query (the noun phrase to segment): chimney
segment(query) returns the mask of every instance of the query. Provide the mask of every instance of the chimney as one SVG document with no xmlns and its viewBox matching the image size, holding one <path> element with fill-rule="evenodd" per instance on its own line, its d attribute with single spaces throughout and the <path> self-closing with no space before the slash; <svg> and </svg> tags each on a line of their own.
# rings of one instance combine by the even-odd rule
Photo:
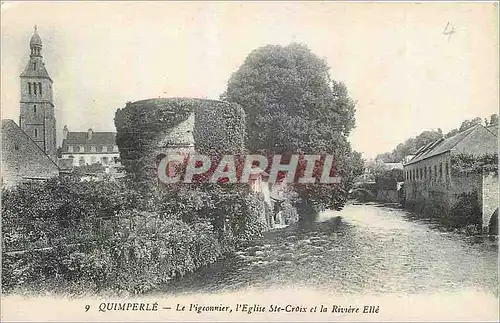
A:
<svg viewBox="0 0 500 323">
<path fill-rule="evenodd" d="M 88 138 L 86 139 L 91 140 L 92 138 L 92 134 L 93 132 L 91 128 L 89 128 L 88 131 L 88 137 L 87 135 Z"/>
<path fill-rule="evenodd" d="M 63 128 L 63 140 L 66 140 L 68 135 L 68 131 L 69 132 L 66 124 Z"/>
</svg>

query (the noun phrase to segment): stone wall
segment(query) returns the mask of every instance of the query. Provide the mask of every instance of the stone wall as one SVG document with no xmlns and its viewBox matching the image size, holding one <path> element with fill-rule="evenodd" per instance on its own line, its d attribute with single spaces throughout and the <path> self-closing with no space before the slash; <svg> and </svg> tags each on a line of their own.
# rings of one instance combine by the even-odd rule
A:
<svg viewBox="0 0 500 323">
<path fill-rule="evenodd" d="M 417 163 L 408 165 L 404 167 L 405 175 L 405 205 L 418 212 L 425 213 L 436 213 L 449 211 L 450 207 L 450 189 L 454 184 L 451 176 L 449 163 L 450 159 L 449 153 L 444 153 L 421 161 Z M 439 170 L 442 164 L 443 169 L 441 174 Z M 422 178 L 419 176 L 422 171 Z"/>
<path fill-rule="evenodd" d="M 407 176 L 405 182 L 405 205 L 416 211 L 430 216 L 434 215 L 439 216 L 449 213 L 454 204 L 457 202 L 460 194 L 478 191 L 478 198 L 481 199 L 482 180 L 481 175 L 475 174 L 466 174 L 456 175 L 451 173 L 450 154 L 444 153 L 405 167 L 405 176 Z M 427 169 L 427 173 L 423 172 L 423 178 L 413 178 L 413 172 L 420 173 L 420 169 Z M 442 176 L 439 170 L 441 163 L 443 165 Z M 481 204 L 482 200 L 477 201 Z M 436 171 L 433 167 L 436 166 Z"/>
<path fill-rule="evenodd" d="M 482 211 L 483 219 L 482 223 L 483 229 L 489 225 L 491 217 L 495 211 L 499 206 L 499 190 L 498 175 L 492 174 L 484 174 L 482 181 Z"/>
</svg>

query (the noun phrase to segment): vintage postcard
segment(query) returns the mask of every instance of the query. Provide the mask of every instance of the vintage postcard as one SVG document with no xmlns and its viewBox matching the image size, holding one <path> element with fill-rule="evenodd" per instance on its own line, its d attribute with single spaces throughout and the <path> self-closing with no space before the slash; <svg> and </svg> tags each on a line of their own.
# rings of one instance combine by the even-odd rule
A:
<svg viewBox="0 0 500 323">
<path fill-rule="evenodd" d="M 192 322 L 447 321 L 494 322 L 499 320 L 498 271 L 498 137 L 499 91 L 498 2 L 295 2 L 199 1 L 32 2 L 4 1 L 1 7 L 1 162 L 2 322 L 139 322 Z"/>
</svg>

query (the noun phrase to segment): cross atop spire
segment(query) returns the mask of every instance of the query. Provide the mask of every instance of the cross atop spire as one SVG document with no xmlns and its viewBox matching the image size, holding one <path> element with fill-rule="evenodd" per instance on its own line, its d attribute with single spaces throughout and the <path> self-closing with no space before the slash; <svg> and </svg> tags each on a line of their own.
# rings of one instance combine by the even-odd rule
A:
<svg viewBox="0 0 500 323">
<path fill-rule="evenodd" d="M 34 32 L 37 33 L 37 25 L 34 25 Z"/>
</svg>

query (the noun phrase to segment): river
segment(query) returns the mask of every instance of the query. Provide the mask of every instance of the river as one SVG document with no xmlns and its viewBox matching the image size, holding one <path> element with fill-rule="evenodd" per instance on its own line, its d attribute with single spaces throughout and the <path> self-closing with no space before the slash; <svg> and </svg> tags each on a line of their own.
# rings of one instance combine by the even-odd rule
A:
<svg viewBox="0 0 500 323">
<path fill-rule="evenodd" d="M 429 220 L 418 220 L 412 213 L 396 208 L 373 204 L 349 204 L 341 211 L 328 211 L 321 214 L 317 222 L 308 227 L 279 229 L 267 232 L 264 238 L 230 255 L 216 263 L 184 277 L 166 286 L 165 291 L 179 294 L 225 292 L 236 291 L 249 287 L 265 290 L 284 287 L 310 288 L 348 294 L 406 294 L 453 292 L 469 289 L 481 291 L 498 297 L 498 254 L 496 242 L 468 238 L 461 234 L 443 230 Z"/>
</svg>

